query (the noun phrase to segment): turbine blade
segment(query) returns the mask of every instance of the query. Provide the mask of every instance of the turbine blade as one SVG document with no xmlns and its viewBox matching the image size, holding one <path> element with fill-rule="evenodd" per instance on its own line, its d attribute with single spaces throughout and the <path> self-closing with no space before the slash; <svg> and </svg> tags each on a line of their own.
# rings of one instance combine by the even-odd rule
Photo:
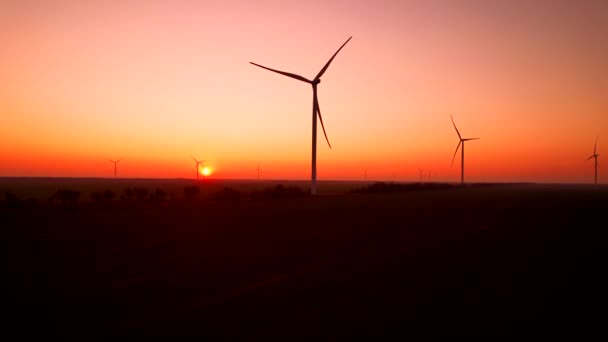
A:
<svg viewBox="0 0 608 342">
<path fill-rule="evenodd" d="M 594 146 L 594 155 L 598 153 L 596 153 L 597 142 L 599 138 L 599 137 L 600 136 L 596 137 L 596 140 Z"/>
<path fill-rule="evenodd" d="M 331 150 L 331 145 L 328 139 L 322 118 L 322 117 L 318 100 L 316 92 L 315 91 L 314 98 L 314 102 L 315 108 L 318 114 L 323 131 L 325 137 L 329 147 Z"/>
<path fill-rule="evenodd" d="M 462 138 L 455 124 L 452 116 L 451 115 L 451 119 L 454 127 L 460 139 L 462 140 Z"/>
<path fill-rule="evenodd" d="M 281 71 L 269 68 L 252 62 L 249 62 L 252 64 L 261 68 L 278 73 L 307 83 L 311 83 L 313 82 L 299 75 L 291 73 Z"/>
<path fill-rule="evenodd" d="M 467 139 L 462 139 L 463 141 L 478 140 L 481 138 L 465 138 Z"/>
<path fill-rule="evenodd" d="M 589 160 L 595 157 L 595 155 L 593 155 L 588 158 L 586 159 Z"/>
<path fill-rule="evenodd" d="M 352 36 L 348 38 L 345 43 L 342 44 L 342 45 L 329 60 L 317 75 L 314 79 L 315 80 L 317 80 L 321 78 L 321 77 L 325 72 L 333 60 L 340 51 L 352 38 Z"/>
<path fill-rule="evenodd" d="M 453 163 L 456 156 L 458 150 L 462 142 L 463 141 L 459 141 L 459 142 L 455 151 L 453 157 L 451 165 L 452 168 L 453 164 Z"/>
</svg>

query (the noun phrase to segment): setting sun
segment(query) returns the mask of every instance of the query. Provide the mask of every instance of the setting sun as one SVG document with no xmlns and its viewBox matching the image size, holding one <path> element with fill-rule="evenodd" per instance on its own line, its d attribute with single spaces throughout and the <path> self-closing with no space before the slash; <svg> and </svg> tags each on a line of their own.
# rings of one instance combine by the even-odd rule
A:
<svg viewBox="0 0 608 342">
<path fill-rule="evenodd" d="M 201 171 L 202 175 L 205 176 L 209 176 L 212 172 L 211 168 L 208 166 L 204 166 Z"/>
</svg>

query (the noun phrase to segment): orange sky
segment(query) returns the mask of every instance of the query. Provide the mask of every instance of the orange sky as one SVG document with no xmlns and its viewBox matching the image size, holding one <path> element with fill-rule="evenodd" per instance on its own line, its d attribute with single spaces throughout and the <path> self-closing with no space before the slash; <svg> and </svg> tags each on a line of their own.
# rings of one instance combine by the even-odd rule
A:
<svg viewBox="0 0 608 342">
<path fill-rule="evenodd" d="M 600 181 L 608 179 L 608 168 L 602 167 L 604 154 L 608 159 L 608 1 L 594 1 L 109 1 L 5 1 L 0 1 L 0 176 L 29 176 L 110 177 L 114 166 L 106 160 L 124 158 L 117 169 L 121 177 L 194 177 L 192 156 L 209 162 L 216 178 L 256 178 L 258 163 L 264 179 L 309 179 L 312 93 L 309 85 L 254 67 L 249 61 L 313 78 L 338 47 L 352 34 L 353 38 L 332 63 L 319 86 L 319 101 L 333 150 L 318 136 L 318 179 L 362 180 L 366 169 L 369 180 L 418 180 L 418 168 L 433 171 L 435 180 L 458 181 L 460 161 L 449 167 L 458 140 L 449 119 L 451 113 L 463 135 L 482 138 L 466 145 L 466 180 L 476 181 L 590 182 L 593 174 L 593 162 L 584 160 L 592 154 L 595 137 L 599 135 Z"/>
</svg>

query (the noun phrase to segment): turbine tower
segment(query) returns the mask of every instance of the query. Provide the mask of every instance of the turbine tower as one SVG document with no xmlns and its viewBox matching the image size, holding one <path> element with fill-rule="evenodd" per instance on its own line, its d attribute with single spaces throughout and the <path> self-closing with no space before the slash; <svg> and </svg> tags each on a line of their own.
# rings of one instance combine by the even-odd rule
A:
<svg viewBox="0 0 608 342">
<path fill-rule="evenodd" d="M 313 92 L 312 126 L 312 151 L 311 174 L 311 194 L 316 195 L 316 154 L 317 132 L 317 113 L 322 127 L 325 138 L 331 150 L 331 144 L 330 144 L 324 127 L 317 95 L 317 85 L 321 82 L 321 78 L 333 60 L 340 51 L 352 38 L 352 35 L 342 45 L 329 60 L 315 77 L 313 81 L 296 74 L 281 71 L 273 69 L 251 62 L 250 63 L 261 68 L 284 75 L 285 76 L 293 78 L 297 80 L 311 84 Z"/>
<path fill-rule="evenodd" d="M 120 159 L 116 161 L 112 160 L 108 160 L 113 163 L 114 163 L 114 177 L 118 176 L 117 175 L 117 164 L 121 161 Z"/>
<path fill-rule="evenodd" d="M 594 158 L 595 160 L 595 174 L 594 183 L 597 184 L 598 174 L 598 159 L 599 155 L 597 153 L 597 141 L 599 137 L 597 137 L 594 146 L 594 152 L 587 160 Z"/>
<path fill-rule="evenodd" d="M 464 184 L 464 154 L 465 142 L 468 141 L 481 139 L 479 138 L 462 138 L 462 137 L 457 128 L 455 124 L 452 115 L 451 118 L 454 127 L 459 138 L 459 142 L 455 151 L 452 161 L 452 167 L 458 150 L 462 143 L 461 154 L 461 184 Z"/>
<path fill-rule="evenodd" d="M 195 169 L 196 167 L 196 179 L 198 182 L 199 178 L 199 165 L 202 164 L 204 168 L 205 166 L 204 161 L 198 161 L 196 158 L 192 157 L 196 164 Z"/>
</svg>

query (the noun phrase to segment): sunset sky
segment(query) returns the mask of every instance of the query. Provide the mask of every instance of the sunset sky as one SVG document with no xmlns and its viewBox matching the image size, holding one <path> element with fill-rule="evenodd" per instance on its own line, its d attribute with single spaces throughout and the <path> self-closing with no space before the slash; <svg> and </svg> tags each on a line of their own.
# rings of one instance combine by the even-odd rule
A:
<svg viewBox="0 0 608 342">
<path fill-rule="evenodd" d="M 112 177 L 114 165 L 107 160 L 123 158 L 117 169 L 120 177 L 194 178 L 193 156 L 210 164 L 213 178 L 256 178 L 258 164 L 263 179 L 310 179 L 312 91 L 310 85 L 252 66 L 249 61 L 313 78 L 341 44 L 353 36 L 328 69 L 319 86 L 319 101 L 332 150 L 318 131 L 318 178 L 322 180 L 363 180 L 365 169 L 369 180 L 418 180 L 419 168 L 432 172 L 435 181 L 459 181 L 460 159 L 449 167 L 458 139 L 449 118 L 452 114 L 463 136 L 482 138 L 466 144 L 466 180 L 475 181 L 591 182 L 593 177 L 593 144 L 598 135 L 599 182 L 608 182 L 608 127 L 608 1 L 523 1 L 426 1 L 112 1 L 38 1 L 0 0 L 0 176 Z"/>
</svg>

